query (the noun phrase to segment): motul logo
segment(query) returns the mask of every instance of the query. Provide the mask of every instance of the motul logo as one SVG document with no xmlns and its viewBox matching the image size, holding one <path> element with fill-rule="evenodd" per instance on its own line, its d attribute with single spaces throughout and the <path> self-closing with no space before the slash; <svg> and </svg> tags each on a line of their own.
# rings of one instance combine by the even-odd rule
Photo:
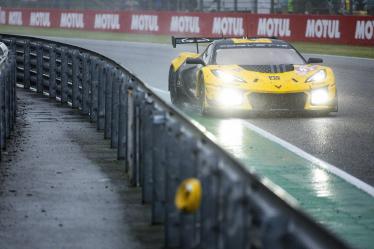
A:
<svg viewBox="0 0 374 249">
<path fill-rule="evenodd" d="M 60 23 L 60 27 L 65 28 L 84 28 L 84 14 L 80 13 L 61 13 Z"/>
<path fill-rule="evenodd" d="M 102 29 L 115 30 L 119 30 L 120 28 L 119 19 L 119 15 L 117 14 L 96 14 L 95 17 L 94 29 Z"/>
<path fill-rule="evenodd" d="M 50 27 L 51 23 L 50 22 L 50 13 L 48 12 L 31 12 L 30 17 L 30 26 L 31 26 Z"/>
<path fill-rule="evenodd" d="M 1 10 L 1 6 L 0 8 L 0 24 L 6 24 L 6 12 Z"/>
<path fill-rule="evenodd" d="M 290 25 L 290 20 L 287 18 L 259 18 L 258 25 L 257 35 L 262 36 L 276 36 L 287 37 L 291 36 Z"/>
<path fill-rule="evenodd" d="M 191 16 L 172 16 L 171 21 L 170 28 L 170 32 L 189 33 L 200 33 L 199 17 Z"/>
<path fill-rule="evenodd" d="M 142 31 L 157 31 L 159 30 L 158 21 L 158 16 L 154 15 L 132 15 L 131 26 L 131 30 Z"/>
<path fill-rule="evenodd" d="M 226 17 L 220 18 L 222 17 L 215 17 L 213 21 L 212 34 L 226 35 L 243 36 L 244 34 L 243 22 L 243 18 L 238 18 Z"/>
<path fill-rule="evenodd" d="M 369 40 L 374 38 L 374 20 L 371 20 L 367 21 L 358 21 L 356 22 L 355 39 L 360 39 L 365 40 L 363 39 Z"/>
<path fill-rule="evenodd" d="M 316 38 L 324 38 L 335 39 L 339 39 L 341 36 L 339 28 L 339 20 L 335 20 L 317 19 L 318 20 L 312 19 L 308 19 L 307 22 L 305 37 Z"/>
<path fill-rule="evenodd" d="M 22 12 L 18 11 L 10 11 L 9 13 L 8 20 L 8 24 L 11 25 L 21 25 L 19 26 L 23 25 L 22 16 Z"/>
</svg>

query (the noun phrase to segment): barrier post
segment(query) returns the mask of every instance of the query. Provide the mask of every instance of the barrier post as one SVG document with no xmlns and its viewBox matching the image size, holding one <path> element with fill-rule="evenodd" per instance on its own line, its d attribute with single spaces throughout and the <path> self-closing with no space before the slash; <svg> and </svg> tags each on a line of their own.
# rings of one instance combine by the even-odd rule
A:
<svg viewBox="0 0 374 249">
<path fill-rule="evenodd" d="M 166 171 L 166 183 L 165 188 L 166 194 L 165 217 L 165 244 L 166 248 L 176 248 L 181 247 L 181 236 L 180 211 L 177 210 L 175 206 L 174 201 L 176 190 L 182 179 L 180 177 L 180 168 L 185 166 L 190 162 L 184 162 L 178 154 L 178 147 L 184 143 L 183 134 L 180 130 L 180 126 L 175 119 L 170 119 L 167 125 L 168 138 L 166 142 L 167 142 L 166 160 L 168 164 Z"/>
<path fill-rule="evenodd" d="M 110 139 L 111 137 L 111 131 L 112 111 L 112 98 L 113 98 L 112 94 L 113 74 L 113 68 L 107 65 L 106 69 L 107 73 L 105 79 L 106 81 L 104 93 L 105 94 L 104 98 L 105 102 L 105 111 L 104 116 L 105 114 L 104 133 L 104 138 L 106 139 Z"/>
<path fill-rule="evenodd" d="M 9 111 L 10 103 L 9 104 L 10 98 L 9 94 L 10 92 L 9 72 L 9 63 L 8 60 L 10 59 L 7 59 L 7 61 L 4 61 L 4 78 L 3 76 L 4 84 L 4 110 L 5 126 L 5 130 L 4 128 L 5 134 L 5 139 L 9 138 L 10 134 L 10 115 Z"/>
<path fill-rule="evenodd" d="M 61 103 L 67 103 L 68 99 L 68 68 L 67 53 L 67 49 L 66 47 L 62 47 L 61 50 Z"/>
<path fill-rule="evenodd" d="M 79 60 L 78 55 L 79 57 L 79 52 L 74 49 L 75 50 L 71 51 L 72 61 L 72 96 L 71 94 L 72 102 L 72 107 L 75 108 L 79 108 L 79 81 L 78 76 L 80 71 L 79 70 Z"/>
<path fill-rule="evenodd" d="M 196 177 L 197 173 L 196 172 L 196 167 L 199 167 L 197 158 L 199 152 L 197 149 L 196 140 L 193 139 L 192 134 L 186 133 L 183 137 L 182 144 L 184 144 L 184 149 L 183 153 L 185 153 L 186 157 L 184 160 L 183 164 L 181 164 L 179 169 L 180 171 L 180 175 L 181 179 L 185 179 L 189 178 Z M 196 228 L 197 220 L 196 214 L 181 213 L 180 218 L 180 224 L 181 242 L 182 248 L 193 248 L 198 245 L 197 240 L 197 234 Z"/>
<path fill-rule="evenodd" d="M 42 44 L 38 42 L 37 45 L 36 53 L 37 55 L 36 59 L 37 61 L 36 69 L 37 73 L 36 80 L 37 78 L 36 87 L 37 93 L 42 93 L 43 91 L 43 55 Z"/>
<path fill-rule="evenodd" d="M 23 84 L 25 89 L 29 89 L 30 87 L 30 41 L 28 40 L 26 40 L 23 46 L 24 46 L 24 58 L 23 65 L 24 71 Z"/>
<path fill-rule="evenodd" d="M 141 110 L 140 114 L 141 120 L 140 124 L 141 134 L 141 148 L 140 146 L 141 154 L 141 169 L 142 167 L 141 175 L 142 197 L 142 203 L 149 203 L 152 201 L 153 177 L 152 171 L 153 159 L 152 155 L 153 145 L 153 135 L 152 131 L 153 123 L 153 119 L 154 103 L 151 96 L 148 94 L 145 98 L 145 102 Z"/>
<path fill-rule="evenodd" d="M 56 56 L 55 45 L 51 45 L 49 48 L 49 84 L 48 89 L 49 97 L 52 98 L 56 98 Z"/>
<path fill-rule="evenodd" d="M 82 108 L 82 113 L 87 114 L 89 113 L 89 109 L 90 103 L 89 98 L 90 100 L 90 84 L 89 77 L 90 79 L 89 68 L 89 57 L 85 52 L 82 57 L 82 98 L 81 102 Z"/>
<path fill-rule="evenodd" d="M 5 111 L 4 113 L 5 107 L 5 79 L 4 74 L 5 72 L 3 71 L 4 65 L 0 65 L 0 69 L 1 67 L 2 71 L 0 71 L 0 129 L 1 133 L 0 142 L 1 150 L 5 149 L 6 136 L 5 127 Z"/>
<path fill-rule="evenodd" d="M 129 76 L 127 75 L 121 75 L 120 85 L 119 98 L 119 109 L 118 130 L 118 143 L 117 158 L 120 160 L 126 160 L 127 150 L 127 135 L 126 137 L 127 131 L 127 98 L 128 94 L 127 89 L 129 80 Z M 127 165 L 125 165 L 125 170 L 127 167 Z"/>
<path fill-rule="evenodd" d="M 126 132 L 127 142 L 127 147 L 126 166 L 127 170 L 130 180 L 130 184 L 131 186 L 135 186 L 136 173 L 135 166 L 135 105 L 134 101 L 136 92 L 136 88 L 134 88 L 133 84 L 132 80 L 128 86 L 127 93 L 127 128 Z"/>
<path fill-rule="evenodd" d="M 152 131 L 153 135 L 152 164 L 152 175 L 153 179 L 152 194 L 152 224 L 160 224 L 164 223 L 165 207 L 165 172 L 166 168 L 164 162 L 165 164 L 165 140 L 164 136 L 165 132 L 165 112 L 157 108 L 153 114 L 153 120 Z"/>
<path fill-rule="evenodd" d="M 98 95 L 99 75 L 100 65 L 98 59 L 91 57 L 91 63 L 90 76 L 91 80 L 90 89 L 91 94 L 90 97 L 90 118 L 91 122 L 97 122 L 98 110 Z"/>
<path fill-rule="evenodd" d="M 106 77 L 107 71 L 103 64 L 103 63 L 100 62 L 99 67 L 99 76 L 97 98 L 97 129 L 99 130 L 103 130 L 105 126 L 105 93 Z"/>
<path fill-rule="evenodd" d="M 138 87 L 138 91 L 135 94 L 135 146 L 135 183 L 138 187 L 141 183 L 141 155 L 141 142 L 142 144 L 141 137 L 141 107 L 145 102 L 145 92 L 141 90 Z"/>
<path fill-rule="evenodd" d="M 119 117 L 119 95 L 121 83 L 121 78 L 117 69 L 116 72 L 113 76 L 112 89 L 112 93 L 111 104 L 112 108 L 111 123 L 110 121 L 111 127 L 111 148 L 117 148 L 118 146 L 118 141 L 119 135 L 118 131 Z"/>
</svg>

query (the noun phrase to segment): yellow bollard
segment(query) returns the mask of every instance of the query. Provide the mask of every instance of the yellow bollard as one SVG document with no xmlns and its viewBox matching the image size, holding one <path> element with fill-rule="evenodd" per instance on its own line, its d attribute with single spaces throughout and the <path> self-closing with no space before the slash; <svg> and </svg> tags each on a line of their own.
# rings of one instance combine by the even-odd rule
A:
<svg viewBox="0 0 374 249">
<path fill-rule="evenodd" d="M 199 180 L 195 178 L 188 178 L 183 181 L 179 186 L 176 193 L 175 198 L 175 204 L 178 210 L 188 213 L 193 213 L 197 211 L 199 209 L 201 201 L 202 193 L 202 188 L 201 184 Z"/>
</svg>

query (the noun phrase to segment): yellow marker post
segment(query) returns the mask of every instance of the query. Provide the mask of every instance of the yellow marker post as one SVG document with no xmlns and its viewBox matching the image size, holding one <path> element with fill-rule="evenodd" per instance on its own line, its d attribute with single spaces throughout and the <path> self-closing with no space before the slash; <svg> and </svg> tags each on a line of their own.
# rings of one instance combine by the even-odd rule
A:
<svg viewBox="0 0 374 249">
<path fill-rule="evenodd" d="M 192 213 L 196 212 L 199 208 L 201 203 L 202 192 L 202 188 L 201 184 L 199 180 L 195 178 L 188 178 L 183 181 L 179 186 L 176 193 L 175 200 L 175 204 L 178 210 L 188 213 Z"/>
</svg>

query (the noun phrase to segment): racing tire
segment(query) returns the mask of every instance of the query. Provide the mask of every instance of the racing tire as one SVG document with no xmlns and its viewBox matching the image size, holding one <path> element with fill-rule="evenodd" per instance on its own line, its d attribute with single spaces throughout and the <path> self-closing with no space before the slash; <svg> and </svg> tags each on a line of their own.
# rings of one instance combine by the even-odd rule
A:
<svg viewBox="0 0 374 249">
<path fill-rule="evenodd" d="M 173 68 L 171 67 L 170 66 L 169 75 L 169 86 L 170 96 L 172 104 L 180 108 L 183 107 L 184 103 L 183 95 L 180 92 L 177 85 L 178 76 L 178 72 L 174 72 Z"/>
<path fill-rule="evenodd" d="M 202 77 L 200 75 L 199 80 L 199 96 L 198 101 L 199 111 L 202 116 L 206 116 L 210 114 L 207 107 L 206 106 L 206 102 L 205 85 Z"/>
</svg>

